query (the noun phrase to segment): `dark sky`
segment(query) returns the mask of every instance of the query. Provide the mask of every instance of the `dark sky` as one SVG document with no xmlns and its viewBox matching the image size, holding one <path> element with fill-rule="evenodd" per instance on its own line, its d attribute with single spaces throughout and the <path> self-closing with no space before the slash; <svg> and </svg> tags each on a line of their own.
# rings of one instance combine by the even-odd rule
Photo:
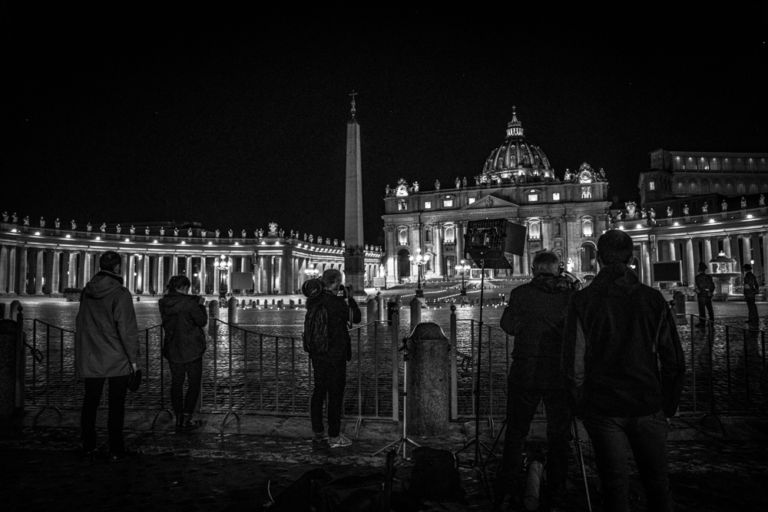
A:
<svg viewBox="0 0 768 512">
<path fill-rule="evenodd" d="M 768 34 L 764 1 L 743 9 L 734 3 L 692 15 L 659 11 L 610 13 L 610 22 L 577 13 L 482 12 L 439 16 L 424 7 L 375 16 L 358 12 L 278 13 L 230 13 L 226 22 L 146 21 L 149 17 L 106 16 L 99 22 L 83 22 L 70 12 L 42 23 L 37 17 L 6 15 L 3 30 L 7 92 L 4 96 L 2 168 L 18 185 L 1 187 L 0 209 L 40 218 L 99 222 L 196 221 L 211 229 L 255 229 L 275 220 L 285 229 L 343 238 L 345 135 L 351 89 L 359 92 L 357 105 L 362 134 L 365 239 L 380 245 L 384 187 L 403 177 L 430 190 L 436 177 L 447 187 L 456 176 L 475 177 L 493 148 L 502 143 L 514 105 L 530 142 L 541 146 L 559 176 L 585 162 L 605 169 L 614 195 L 622 201 L 637 198 L 637 174 L 648 167 L 648 152 L 658 148 L 674 150 L 768 152 Z"/>
</svg>

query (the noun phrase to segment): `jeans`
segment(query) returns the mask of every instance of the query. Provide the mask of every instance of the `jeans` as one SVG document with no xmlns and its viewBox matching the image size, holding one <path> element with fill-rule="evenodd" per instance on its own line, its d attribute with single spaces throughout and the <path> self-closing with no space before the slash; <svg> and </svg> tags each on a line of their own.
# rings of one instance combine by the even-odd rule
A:
<svg viewBox="0 0 768 512">
<path fill-rule="evenodd" d="M 706 317 L 705 310 L 708 313 L 710 322 L 714 320 L 714 314 L 713 309 L 712 300 L 711 296 L 707 296 L 703 294 L 698 294 L 697 297 L 699 316 L 700 317 L 699 321 L 704 322 Z"/>
<path fill-rule="evenodd" d="M 524 390 L 510 382 L 507 399 L 506 433 L 500 477 L 497 482 L 497 493 L 500 497 L 504 494 L 514 495 L 522 466 L 522 454 L 532 419 L 541 400 L 544 402 L 547 421 L 546 433 L 547 437 L 546 472 L 547 491 L 551 498 L 564 497 L 568 460 L 570 452 L 570 427 L 572 418 L 566 390 L 562 389 L 538 390 Z"/>
<path fill-rule="evenodd" d="M 128 375 L 122 376 L 103 378 L 84 378 L 85 392 L 81 415 L 81 428 L 82 444 L 84 451 L 91 451 L 97 448 L 96 421 L 97 412 L 105 380 L 108 380 L 108 436 L 110 453 L 121 454 L 125 452 L 123 436 L 125 398 L 127 393 Z"/>
<path fill-rule="evenodd" d="M 346 382 L 346 360 L 330 360 L 320 357 L 311 359 L 314 372 L 314 389 L 312 394 L 310 407 L 312 430 L 316 433 L 324 432 L 323 419 L 323 408 L 327 395 L 328 437 L 337 437 L 340 432 L 343 403 L 343 395 Z"/>
<path fill-rule="evenodd" d="M 169 366 L 171 374 L 171 380 L 170 395 L 172 407 L 174 414 L 178 418 L 183 414 L 193 414 L 196 409 L 199 396 L 202 376 L 202 357 L 193 361 L 185 363 L 175 363 L 169 362 Z M 189 379 L 186 395 L 185 397 L 183 393 L 183 389 L 185 378 Z"/>
<path fill-rule="evenodd" d="M 672 510 L 667 468 L 666 441 L 668 426 L 664 413 L 660 411 L 652 415 L 637 417 L 611 417 L 595 415 L 584 416 L 583 423 L 588 433 L 594 449 L 598 472 L 602 486 L 605 512 L 629 512 L 629 488 L 628 455 L 630 448 L 646 493 L 648 511 L 666 512 Z"/>
<path fill-rule="evenodd" d="M 752 297 L 745 297 L 746 302 L 748 310 L 748 321 L 750 324 L 757 325 L 759 320 L 758 313 L 756 306 L 756 300 L 754 296 Z"/>
</svg>

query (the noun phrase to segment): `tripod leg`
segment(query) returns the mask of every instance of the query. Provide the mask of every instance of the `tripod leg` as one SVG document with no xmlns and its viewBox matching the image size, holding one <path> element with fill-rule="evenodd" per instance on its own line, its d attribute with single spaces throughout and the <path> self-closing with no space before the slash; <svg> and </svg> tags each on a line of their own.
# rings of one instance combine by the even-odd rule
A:
<svg viewBox="0 0 768 512">
<path fill-rule="evenodd" d="M 572 426 L 577 453 L 579 461 L 582 478 L 584 485 L 588 511 L 592 512 L 592 507 L 588 482 L 583 455 L 579 434 L 576 418 L 574 417 L 572 421 Z"/>
</svg>

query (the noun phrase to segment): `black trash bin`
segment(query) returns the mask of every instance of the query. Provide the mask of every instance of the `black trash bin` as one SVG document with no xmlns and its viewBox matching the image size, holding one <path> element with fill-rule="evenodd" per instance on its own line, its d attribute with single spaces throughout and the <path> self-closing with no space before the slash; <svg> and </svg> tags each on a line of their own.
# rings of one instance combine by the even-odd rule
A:
<svg viewBox="0 0 768 512">
<path fill-rule="evenodd" d="M 686 324 L 686 310 L 685 303 L 686 299 L 684 294 L 678 290 L 673 293 L 673 311 L 675 315 L 676 320 L 678 324 Z"/>
</svg>

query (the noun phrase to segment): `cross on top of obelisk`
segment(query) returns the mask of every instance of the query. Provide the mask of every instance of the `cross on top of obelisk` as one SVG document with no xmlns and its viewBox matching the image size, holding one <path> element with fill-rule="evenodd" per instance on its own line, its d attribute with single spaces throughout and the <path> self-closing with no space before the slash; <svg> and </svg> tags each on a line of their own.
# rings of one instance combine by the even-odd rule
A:
<svg viewBox="0 0 768 512">
<path fill-rule="evenodd" d="M 351 99 L 351 115 L 352 119 L 354 119 L 356 114 L 356 104 L 355 97 L 359 94 L 353 90 L 352 91 L 349 95 Z"/>
</svg>

